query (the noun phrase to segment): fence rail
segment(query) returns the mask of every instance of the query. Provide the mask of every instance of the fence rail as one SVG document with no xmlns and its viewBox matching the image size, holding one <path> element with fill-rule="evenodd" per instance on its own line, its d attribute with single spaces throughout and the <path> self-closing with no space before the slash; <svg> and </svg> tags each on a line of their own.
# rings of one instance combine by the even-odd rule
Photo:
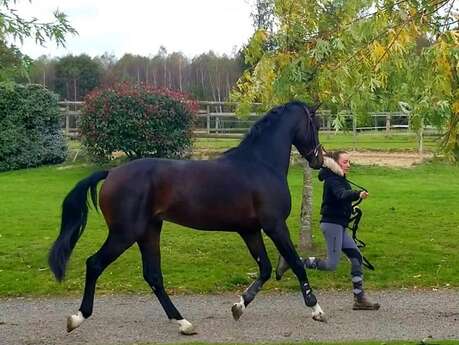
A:
<svg viewBox="0 0 459 345">
<path fill-rule="evenodd" d="M 221 102 L 199 101 L 199 108 L 195 130 L 196 135 L 202 137 L 242 137 L 249 129 L 262 115 L 254 111 L 244 118 L 239 118 L 234 111 L 238 103 L 232 102 Z M 395 131 L 410 131 L 410 115 L 400 112 L 376 112 L 368 114 L 373 118 L 372 122 L 372 126 L 357 126 L 357 118 L 352 114 L 341 115 L 345 120 L 345 129 L 350 130 L 355 136 L 358 132 L 367 131 L 384 131 L 388 132 Z M 83 102 L 64 101 L 59 103 L 62 116 L 62 127 L 66 135 L 70 137 L 79 137 L 79 124 Z M 321 131 L 334 131 L 332 124 L 337 115 L 332 113 L 328 110 L 317 111 L 321 122 Z M 260 104 L 253 104 L 254 109 Z"/>
</svg>

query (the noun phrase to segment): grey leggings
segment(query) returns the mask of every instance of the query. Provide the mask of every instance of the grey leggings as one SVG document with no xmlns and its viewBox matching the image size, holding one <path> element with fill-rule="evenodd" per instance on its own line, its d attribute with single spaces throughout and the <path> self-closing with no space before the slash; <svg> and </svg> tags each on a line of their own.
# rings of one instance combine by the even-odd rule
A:
<svg viewBox="0 0 459 345">
<path fill-rule="evenodd" d="M 346 231 L 342 225 L 331 223 L 321 223 L 320 226 L 325 238 L 327 245 L 327 259 L 318 261 L 317 266 L 319 270 L 335 271 L 340 260 L 341 252 L 345 253 L 347 257 L 351 260 L 353 275 L 361 275 L 362 269 L 361 270 L 362 259 L 361 255 L 355 243 Z"/>
<path fill-rule="evenodd" d="M 308 268 L 316 268 L 320 270 L 331 271 L 335 271 L 339 262 L 341 256 L 341 252 L 344 252 L 351 262 L 351 274 L 354 294 L 357 298 L 361 298 L 364 294 L 363 285 L 362 256 L 355 243 L 347 233 L 345 229 L 342 225 L 331 223 L 321 223 L 321 229 L 327 242 L 327 260 L 312 258 L 314 260 L 311 261 L 307 259 L 304 264 Z"/>
</svg>

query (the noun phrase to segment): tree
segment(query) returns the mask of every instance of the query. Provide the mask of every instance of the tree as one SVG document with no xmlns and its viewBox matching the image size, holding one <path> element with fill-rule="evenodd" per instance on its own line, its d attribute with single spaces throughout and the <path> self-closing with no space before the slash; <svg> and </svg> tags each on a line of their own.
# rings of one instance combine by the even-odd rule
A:
<svg viewBox="0 0 459 345">
<path fill-rule="evenodd" d="M 23 78 L 26 74 L 25 75 L 26 68 L 25 64 L 25 60 L 21 52 L 16 47 L 7 45 L 2 41 L 0 39 L 0 81 L 14 80 L 19 78 Z"/>
<path fill-rule="evenodd" d="M 255 8 L 251 16 L 253 20 L 253 25 L 257 30 L 261 29 L 272 33 L 274 24 L 274 0 L 255 0 Z"/>
<path fill-rule="evenodd" d="M 414 110 L 420 99 L 429 104 L 429 113 L 424 111 L 416 115 L 424 118 L 424 123 L 432 123 L 433 117 L 443 129 L 454 127 L 447 119 L 453 119 L 454 92 L 454 76 L 457 72 L 456 58 L 457 52 L 457 6 L 453 0 L 422 1 L 397 1 L 389 0 L 379 1 L 351 0 L 343 2 L 328 1 L 288 0 L 275 0 L 273 12 L 276 30 L 272 32 L 262 29 L 256 30 L 245 51 L 246 61 L 254 67 L 245 73 L 238 83 L 238 89 L 234 94 L 234 99 L 244 102 L 260 101 L 268 106 L 296 98 L 311 102 L 321 101 L 327 106 L 338 110 L 350 110 L 359 117 L 364 117 L 368 111 L 379 108 L 398 109 L 401 101 L 408 102 Z M 419 70 L 428 71 L 435 79 L 423 78 Z M 427 47 L 419 45 L 419 41 L 428 39 L 433 43 Z M 433 66 L 432 62 L 442 60 L 442 64 Z M 449 81 L 436 90 L 442 81 Z M 407 79 L 410 74 L 420 77 Z"/>
<path fill-rule="evenodd" d="M 364 117 L 369 110 L 382 107 L 396 109 L 402 101 L 408 103 L 415 114 L 426 123 L 431 123 L 433 119 L 445 130 L 445 149 L 449 152 L 457 152 L 459 143 L 458 133 L 459 127 L 457 81 L 457 44 L 458 30 L 456 9 L 454 0 L 421 1 L 387 0 L 378 1 L 358 0 L 336 1 L 274 0 L 272 21 L 276 30 L 271 31 L 261 28 L 255 32 L 245 50 L 245 60 L 252 68 L 244 73 L 232 95 L 233 100 L 242 102 L 240 109 L 247 109 L 247 103 L 261 102 L 267 107 L 294 99 L 303 100 L 310 103 L 323 102 L 324 106 L 338 110 L 350 110 L 359 117 Z M 424 38 L 432 39 L 432 46 L 422 47 L 417 43 Z M 307 202 L 307 196 L 303 195 L 303 202 Z"/>
<path fill-rule="evenodd" d="M 137 84 L 142 84 L 182 91 L 193 94 L 195 98 L 202 100 L 227 100 L 231 90 L 242 73 L 243 67 L 243 58 L 241 53 L 233 57 L 225 56 L 219 56 L 212 52 L 205 53 L 191 60 L 178 51 L 168 54 L 163 47 L 154 57 L 129 54 L 126 54 L 119 59 L 108 53 L 95 57 L 90 62 L 86 56 L 90 68 L 96 69 L 100 85 L 110 86 L 122 81 L 126 81 Z M 45 85 L 50 89 L 56 91 L 64 98 L 71 99 L 81 99 L 86 92 L 79 89 L 80 73 L 83 69 L 81 61 L 77 64 L 76 60 L 83 60 L 81 56 L 73 58 L 72 67 L 68 57 L 62 58 L 53 58 L 42 56 L 28 66 L 30 82 Z M 74 90 L 75 85 L 77 91 L 76 96 Z M 66 67 L 62 67 L 63 63 Z M 59 71 L 55 70 L 59 67 Z"/>
<path fill-rule="evenodd" d="M 96 87 L 100 85 L 102 76 L 102 67 L 98 59 L 93 59 L 86 54 L 82 54 L 77 56 L 70 55 L 60 58 L 57 62 L 55 67 L 56 79 L 56 92 L 64 99 L 78 101 L 76 100 L 81 100 L 91 91 Z"/>
<path fill-rule="evenodd" d="M 55 83 L 56 77 L 55 75 L 57 59 L 53 59 L 46 56 L 41 56 L 33 61 L 30 66 L 28 72 L 29 78 L 31 83 L 37 84 L 41 84 L 50 90 L 55 90 Z"/>
<path fill-rule="evenodd" d="M 116 65 L 117 61 L 116 57 L 115 55 L 111 53 L 106 52 L 100 56 L 96 57 L 95 59 L 97 62 L 102 68 L 102 73 L 101 84 L 104 85 L 113 85 L 117 80 L 114 73 L 114 66 Z"/>
<path fill-rule="evenodd" d="M 16 0 L 0 0 L 0 62 L 0 81 L 7 79 L 10 80 L 14 77 L 10 72 L 15 71 L 15 76 L 22 76 L 26 75 L 30 60 L 22 54 L 16 46 L 12 42 L 22 42 L 27 38 L 33 38 L 37 44 L 43 45 L 47 40 L 51 41 L 55 41 L 57 45 L 64 46 L 66 34 L 77 34 L 76 30 L 70 25 L 65 14 L 57 10 L 54 13 L 55 22 L 41 22 L 36 18 L 23 18 L 19 16 L 13 7 L 16 3 Z"/>
</svg>

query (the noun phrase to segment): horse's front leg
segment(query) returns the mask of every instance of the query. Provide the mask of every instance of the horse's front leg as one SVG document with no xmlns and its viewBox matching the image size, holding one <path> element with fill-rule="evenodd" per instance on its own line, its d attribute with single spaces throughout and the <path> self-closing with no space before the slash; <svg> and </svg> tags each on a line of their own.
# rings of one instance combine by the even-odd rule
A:
<svg viewBox="0 0 459 345">
<path fill-rule="evenodd" d="M 259 276 L 243 293 L 241 297 L 240 302 L 236 303 L 232 306 L 232 312 L 234 320 L 239 320 L 245 309 L 253 300 L 264 284 L 271 276 L 272 266 L 268 257 L 261 233 L 259 229 L 255 231 L 245 232 L 239 233 L 246 244 L 252 256 L 258 264 L 260 272 Z"/>
<path fill-rule="evenodd" d="M 284 220 L 274 222 L 270 222 L 263 227 L 264 231 L 272 240 L 280 253 L 284 258 L 292 269 L 299 281 L 301 289 L 306 306 L 311 307 L 312 309 L 312 318 L 317 321 L 326 322 L 325 315 L 310 287 L 306 272 L 302 262 L 296 251 L 290 238 L 287 226 Z"/>
</svg>

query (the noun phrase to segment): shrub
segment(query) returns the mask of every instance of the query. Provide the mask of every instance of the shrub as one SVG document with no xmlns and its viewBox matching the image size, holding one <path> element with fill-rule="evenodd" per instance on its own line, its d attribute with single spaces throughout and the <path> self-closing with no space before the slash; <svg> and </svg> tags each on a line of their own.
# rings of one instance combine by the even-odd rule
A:
<svg viewBox="0 0 459 345">
<path fill-rule="evenodd" d="M 60 127 L 60 114 L 57 102 L 57 96 L 40 85 L 22 85 L 11 83 L 1 83 L 0 88 L 0 171 L 11 170 L 38 166 L 44 164 L 62 163 L 65 159 L 67 152 L 66 142 Z"/>
<path fill-rule="evenodd" d="M 182 93 L 164 89 L 158 89 L 143 85 L 133 85 L 122 83 L 109 88 L 103 88 L 94 90 L 86 97 L 81 119 L 81 132 L 83 139 L 83 144 L 91 155 L 97 160 L 112 158 L 112 154 L 117 151 L 122 151 L 130 158 L 150 157 L 183 158 L 191 147 L 194 116 L 197 110 L 197 103 Z"/>
</svg>

